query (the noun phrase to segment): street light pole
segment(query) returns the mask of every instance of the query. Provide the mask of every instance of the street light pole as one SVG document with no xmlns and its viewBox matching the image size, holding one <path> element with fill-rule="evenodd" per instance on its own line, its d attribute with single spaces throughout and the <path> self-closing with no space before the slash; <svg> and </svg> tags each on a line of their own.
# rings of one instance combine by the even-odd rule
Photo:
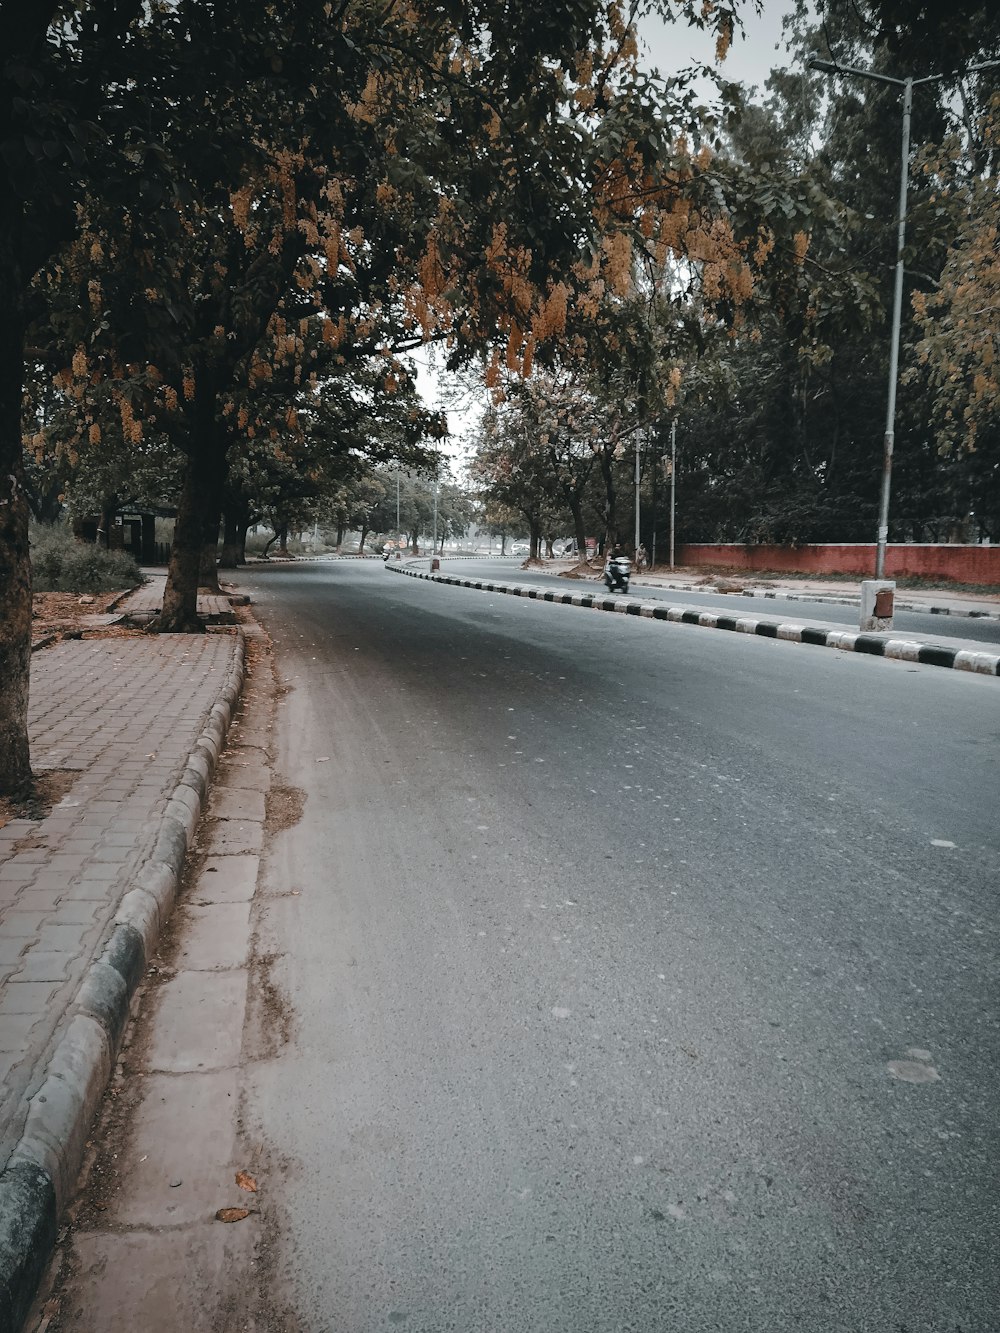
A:
<svg viewBox="0 0 1000 1333">
<path fill-rule="evenodd" d="M 831 74 L 849 75 L 887 84 L 903 89 L 901 173 L 897 225 L 897 242 L 886 419 L 883 441 L 883 462 L 876 549 L 875 579 L 884 579 L 885 558 L 888 532 L 888 516 L 894 443 L 894 428 L 898 374 L 904 270 L 905 227 L 907 211 L 909 149 L 913 94 L 913 87 L 943 79 L 945 75 L 931 75 L 916 79 L 912 77 L 899 78 L 842 65 L 835 61 L 826 61 L 814 56 L 807 60 L 808 68 Z M 971 73 L 1000 65 L 1000 61 L 992 60 L 969 66 L 965 72 Z"/>
<path fill-rule="evenodd" d="M 906 78 L 903 83 L 903 116 L 901 172 L 897 229 L 897 255 L 895 271 L 886 420 L 883 444 L 883 466 L 877 536 L 875 578 L 880 580 L 884 578 L 892 463 L 894 447 L 894 431 L 904 275 L 905 228 L 907 208 L 909 147 L 914 79 Z"/>
<path fill-rule="evenodd" d="M 640 451 L 641 443 L 639 433 L 636 434 L 635 453 L 634 488 L 635 492 L 634 507 L 634 544 L 633 549 L 637 556 L 640 540 Z"/>
<path fill-rule="evenodd" d="M 676 418 L 671 420 L 671 455 L 670 478 L 670 548 L 669 565 L 672 570 L 675 565 L 675 503 L 676 481 Z"/>
</svg>

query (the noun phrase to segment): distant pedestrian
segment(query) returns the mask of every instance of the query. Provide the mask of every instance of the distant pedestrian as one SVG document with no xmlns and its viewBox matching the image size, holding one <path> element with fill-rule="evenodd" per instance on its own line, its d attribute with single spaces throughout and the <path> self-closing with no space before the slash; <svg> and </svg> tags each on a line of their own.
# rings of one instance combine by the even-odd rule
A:
<svg viewBox="0 0 1000 1333">
<path fill-rule="evenodd" d="M 640 543 L 636 551 L 636 567 L 638 571 L 645 570 L 648 566 L 648 557 L 644 545 Z"/>
</svg>

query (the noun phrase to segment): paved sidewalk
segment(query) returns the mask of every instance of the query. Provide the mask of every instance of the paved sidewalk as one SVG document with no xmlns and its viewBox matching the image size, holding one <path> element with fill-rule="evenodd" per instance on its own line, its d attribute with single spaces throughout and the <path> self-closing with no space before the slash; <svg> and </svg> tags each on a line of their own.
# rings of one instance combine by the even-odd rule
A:
<svg viewBox="0 0 1000 1333">
<path fill-rule="evenodd" d="M 185 856 L 242 681 L 244 652 L 242 635 L 232 632 L 187 636 L 114 637 L 62 642 L 32 655 L 29 721 L 34 772 L 65 770 L 70 784 L 62 799 L 43 820 L 15 819 L 0 829 L 0 1328 L 15 1330 L 54 1235 L 56 1219 L 74 1182 L 89 1125 L 111 1069 L 131 996 L 174 894 Z"/>
<path fill-rule="evenodd" d="M 141 625 L 150 622 L 161 610 L 167 576 L 162 572 L 143 570 L 146 582 L 121 603 L 118 609 L 118 617 L 132 624 Z M 197 608 L 199 617 L 210 623 L 234 623 L 231 599 L 227 594 L 198 593 Z M 248 600 L 244 595 L 236 599 L 243 604 Z"/>
</svg>

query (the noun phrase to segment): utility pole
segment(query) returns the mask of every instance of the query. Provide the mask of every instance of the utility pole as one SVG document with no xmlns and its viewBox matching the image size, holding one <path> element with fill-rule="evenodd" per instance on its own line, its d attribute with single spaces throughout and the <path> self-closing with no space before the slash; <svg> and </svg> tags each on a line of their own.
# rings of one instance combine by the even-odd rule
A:
<svg viewBox="0 0 1000 1333">
<path fill-rule="evenodd" d="M 658 509 L 658 489 L 659 469 L 656 464 L 655 454 L 651 454 L 651 498 L 652 520 L 651 549 L 649 567 L 650 571 L 655 570 L 656 558 Z M 656 450 L 655 438 L 650 440 L 650 450 Z"/>
<path fill-rule="evenodd" d="M 883 441 L 883 462 L 876 547 L 875 580 L 883 580 L 888 530 L 888 516 L 892 467 L 904 273 L 905 226 L 907 213 L 908 171 L 911 119 L 914 87 L 941 80 L 945 75 L 931 75 L 921 78 L 900 78 L 842 65 L 835 60 L 826 60 L 813 56 L 807 60 L 808 68 L 829 74 L 848 75 L 887 84 L 901 89 L 903 93 L 901 174 L 897 223 L 897 240 L 886 420 Z M 965 72 L 970 73 L 1000 65 L 1000 61 L 992 60 L 969 66 Z"/>
<path fill-rule="evenodd" d="M 640 456 L 641 444 L 639 432 L 636 433 L 635 454 L 634 487 L 635 492 L 634 507 L 634 552 L 637 553 L 640 543 L 640 483 L 641 473 Z"/>
<path fill-rule="evenodd" d="M 675 565 L 675 503 L 676 481 L 676 419 L 671 420 L 671 450 L 670 473 L 670 544 L 669 565 L 672 570 Z"/>
</svg>

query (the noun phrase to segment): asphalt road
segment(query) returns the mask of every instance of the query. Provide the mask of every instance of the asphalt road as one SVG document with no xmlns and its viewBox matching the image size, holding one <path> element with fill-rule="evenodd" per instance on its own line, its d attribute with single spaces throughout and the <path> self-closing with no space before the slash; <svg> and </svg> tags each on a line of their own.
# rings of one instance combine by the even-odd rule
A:
<svg viewBox="0 0 1000 1333">
<path fill-rule="evenodd" d="M 288 690 L 280 711 L 279 781 L 306 792 L 303 819 L 270 843 L 260 941 L 289 1040 L 245 1073 L 245 1133 L 263 1145 L 275 1301 L 283 1327 L 350 1333 L 389 1329 L 559 1333 L 751 1331 L 755 1333 L 995 1333 L 1000 1302 L 996 1152 L 1000 1082 L 997 967 L 999 682 L 986 677 L 445 587 L 392 574 L 377 564 L 342 562 L 247 574 Z"/>
<path fill-rule="evenodd" d="M 831 622 L 857 629 L 857 607 L 843 603 L 781 598 L 751 597 L 665 588 L 633 580 L 630 591 L 635 597 L 723 611 L 732 610 L 762 619 L 780 619 L 798 622 Z M 989 617 L 950 616 L 897 609 L 894 616 L 894 632 L 912 634 L 928 641 L 942 637 L 967 639 L 984 644 L 1000 644 L 1000 619 Z M 444 573 L 461 573 L 463 577 L 508 580 L 515 582 L 552 584 L 563 590 L 573 586 L 589 587 L 587 583 L 574 585 L 564 578 L 535 569 L 523 570 L 520 560 L 463 560 L 447 560 Z M 897 592 L 897 600 L 907 598 L 907 589 Z M 595 582 L 593 586 L 603 590 L 603 583 Z"/>
</svg>

